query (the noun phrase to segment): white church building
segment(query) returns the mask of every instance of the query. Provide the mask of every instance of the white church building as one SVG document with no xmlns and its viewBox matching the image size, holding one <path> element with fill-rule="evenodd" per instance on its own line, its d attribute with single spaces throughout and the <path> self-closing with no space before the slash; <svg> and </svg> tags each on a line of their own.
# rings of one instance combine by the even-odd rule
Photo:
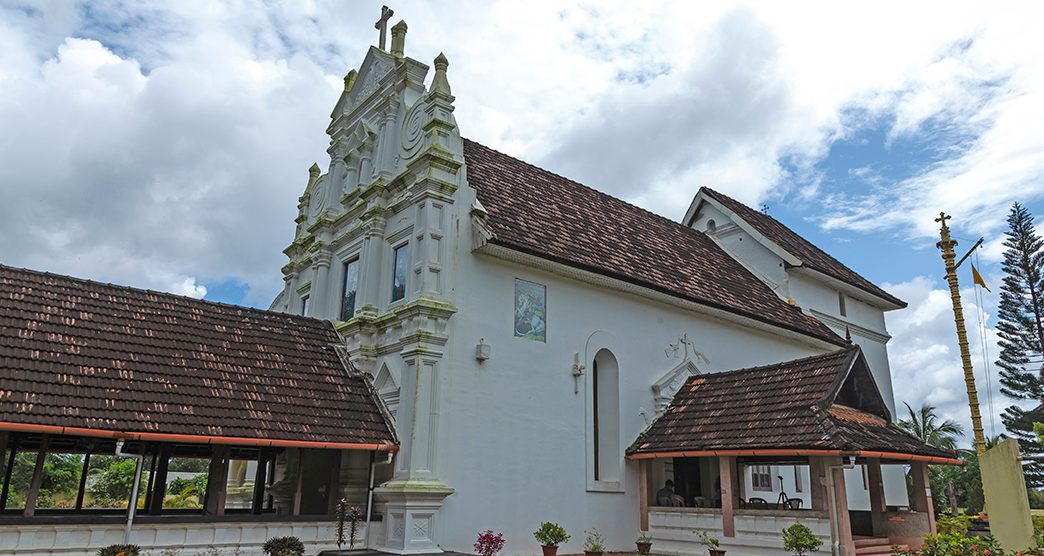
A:
<svg viewBox="0 0 1044 556">
<path fill-rule="evenodd" d="M 479 531 L 503 532 L 509 556 L 540 552 L 532 534 L 545 520 L 560 523 L 572 536 L 560 552 L 579 554 L 587 530 L 598 530 L 610 551 L 630 551 L 640 532 L 653 538 L 653 553 L 705 554 L 694 530 L 714 535 L 731 556 L 782 554 L 781 528 L 800 521 L 825 541 L 820 554 L 887 554 L 891 544 L 915 544 L 935 526 L 926 466 L 956 464 L 955 454 L 928 446 L 896 428 L 884 314 L 906 305 L 769 216 L 709 188 L 700 188 L 679 223 L 462 137 L 456 118 L 448 60 L 440 53 L 430 66 L 405 54 L 407 24 L 399 22 L 346 78 L 329 126 L 329 163 L 310 167 L 283 273 L 284 287 L 267 312 L 0 265 L 0 553 L 28 556 L 90 554 L 111 543 L 133 542 L 156 552 L 260 554 L 265 538 L 298 535 L 310 554 L 336 548 L 334 518 L 340 498 L 362 509 L 361 546 L 394 554 L 470 553 Z M 122 457 L 135 461 L 131 490 L 104 495 L 91 482 Z M 57 497 L 48 471 L 55 462 L 83 466 L 66 497 Z M 203 484 L 185 491 L 187 461 Z"/>
<path fill-rule="evenodd" d="M 854 342 L 871 372 L 884 422 L 895 418 L 884 314 L 904 304 L 769 216 L 708 188 L 700 188 L 682 222 L 675 222 L 462 137 L 454 112 L 447 58 L 440 54 L 427 87 L 428 65 L 405 55 L 406 24 L 393 26 L 390 50 L 371 46 L 360 68 L 350 72 L 332 115 L 328 166 L 312 166 L 299 206 L 296 237 L 286 250 L 285 288 L 270 308 L 334 321 L 354 368 L 373 377 L 375 388 L 391 412 L 402 449 L 375 492 L 382 529 L 374 546 L 390 552 L 469 551 L 479 530 L 504 531 L 509 554 L 535 553 L 532 533 L 543 520 L 561 523 L 574 537 L 562 550 L 580 552 L 585 529 L 598 528 L 612 549 L 626 549 L 647 523 L 652 496 L 686 459 L 629 460 L 628 447 L 663 413 L 689 377 L 837 352 Z M 842 479 L 851 515 L 828 517 L 813 500 L 824 481 L 806 454 L 740 457 L 738 504 L 764 499 L 766 507 L 734 508 L 744 525 L 722 526 L 721 505 L 706 488 L 702 496 L 687 494 L 687 506 L 703 497 L 706 508 L 679 508 L 687 522 L 652 534 L 674 544 L 679 530 L 702 523 L 739 554 L 778 550 L 778 539 L 765 540 L 794 517 L 815 525 L 824 538 L 852 548 L 852 531 L 840 532 L 829 524 L 844 520 L 857 536 L 876 537 L 870 511 L 907 513 L 928 531 L 930 504 L 909 500 L 903 471 L 911 459 L 864 458 L 853 449 Z M 780 492 L 802 501 L 804 513 L 780 509 Z M 745 519 L 762 511 L 774 519 Z"/>
</svg>

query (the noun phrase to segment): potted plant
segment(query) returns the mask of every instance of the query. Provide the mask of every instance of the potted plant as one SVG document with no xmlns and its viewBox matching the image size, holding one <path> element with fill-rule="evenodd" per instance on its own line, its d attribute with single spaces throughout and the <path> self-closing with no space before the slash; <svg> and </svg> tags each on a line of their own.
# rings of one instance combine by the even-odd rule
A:
<svg viewBox="0 0 1044 556">
<path fill-rule="evenodd" d="M 486 531 L 479 533 L 475 544 L 473 545 L 476 552 L 479 556 L 494 556 L 503 549 L 505 542 L 502 533 L 494 534 L 491 529 Z"/>
<path fill-rule="evenodd" d="M 697 535 L 697 541 L 707 547 L 710 556 L 724 556 L 727 551 L 720 549 L 719 539 L 710 535 L 705 531 L 694 531 Z"/>
<path fill-rule="evenodd" d="M 586 556 L 597 556 L 603 554 L 605 550 L 603 536 L 599 533 L 597 529 L 592 528 L 591 530 L 585 531 L 586 535 L 584 550 Z"/>
<path fill-rule="evenodd" d="M 263 546 L 263 552 L 272 556 L 302 556 L 304 552 L 304 546 L 298 537 L 291 536 L 284 537 L 274 537 L 267 540 Z"/>
<path fill-rule="evenodd" d="M 555 556 L 557 553 L 558 545 L 569 540 L 570 536 L 559 524 L 551 522 L 543 522 L 538 530 L 534 532 L 534 536 L 541 544 L 543 556 Z"/>
<path fill-rule="evenodd" d="M 814 535 L 810 528 L 800 523 L 796 523 L 782 530 L 785 550 L 798 556 L 803 556 L 809 552 L 813 552 L 819 549 L 824 542 Z"/>
<path fill-rule="evenodd" d="M 142 551 L 141 546 L 130 544 L 113 544 L 98 550 L 97 556 L 138 556 Z"/>
<path fill-rule="evenodd" d="M 642 532 L 635 542 L 639 554 L 645 556 L 649 554 L 651 550 L 652 542 L 652 538 L 644 532 Z"/>
</svg>

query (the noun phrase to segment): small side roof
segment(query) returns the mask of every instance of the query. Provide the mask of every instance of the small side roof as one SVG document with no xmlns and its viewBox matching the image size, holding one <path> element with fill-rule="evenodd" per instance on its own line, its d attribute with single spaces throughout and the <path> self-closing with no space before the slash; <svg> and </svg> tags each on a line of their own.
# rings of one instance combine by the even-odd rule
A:
<svg viewBox="0 0 1044 556">
<path fill-rule="evenodd" d="M 894 308 L 902 308 L 907 306 L 906 302 L 894 296 L 868 280 L 771 216 L 753 209 L 733 198 L 707 187 L 701 187 L 694 203 L 686 217 L 685 224 L 690 224 L 698 210 L 702 198 L 710 199 L 751 226 L 761 235 L 798 260 L 800 265 L 814 270 L 859 289 L 883 301 Z"/>
<path fill-rule="evenodd" d="M 955 453 L 930 446 L 890 422 L 890 416 L 859 347 L 851 346 L 834 352 L 752 368 L 694 376 L 679 390 L 668 409 L 628 448 L 628 458 L 710 455 L 725 453 L 756 455 L 760 453 L 823 454 L 830 453 L 894 459 L 917 459 L 941 463 L 958 463 Z"/>
<path fill-rule="evenodd" d="M 349 373 L 335 349 L 341 340 L 329 321 L 217 303 L 0 265 L 0 429 L 133 439 L 162 438 L 191 443 L 242 444 L 395 450 L 396 438 L 364 377 Z"/>
</svg>

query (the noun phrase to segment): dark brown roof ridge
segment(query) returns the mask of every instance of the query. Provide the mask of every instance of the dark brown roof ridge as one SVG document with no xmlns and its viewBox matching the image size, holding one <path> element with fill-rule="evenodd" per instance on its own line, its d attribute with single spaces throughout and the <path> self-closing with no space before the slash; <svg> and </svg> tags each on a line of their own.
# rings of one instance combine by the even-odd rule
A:
<svg viewBox="0 0 1044 556">
<path fill-rule="evenodd" d="M 707 186 L 699 188 L 752 225 L 769 240 L 775 242 L 783 249 L 801 260 L 802 265 L 822 273 L 901 307 L 906 307 L 907 303 L 886 291 L 861 275 L 836 258 L 814 244 L 769 214 L 759 212 L 738 200 Z M 826 260 L 822 265 L 816 259 L 821 257 Z M 768 227 L 778 227 L 778 230 L 769 230 Z M 780 233 L 793 237 L 779 237 Z"/>
<path fill-rule="evenodd" d="M 197 298 L 185 295 L 107 282 L 51 272 L 8 265 L 0 263 L 0 271 L 14 271 L 81 283 L 85 285 L 141 294 L 149 294 L 166 297 L 176 301 L 192 304 L 208 305 L 237 310 L 242 310 L 261 314 L 265 316 L 279 318 L 288 318 L 314 324 L 334 326 L 329 321 L 291 313 L 286 313 L 242 305 Z"/>
<path fill-rule="evenodd" d="M 744 368 L 732 369 L 726 371 L 714 372 L 710 372 L 699 375 L 695 375 L 688 380 L 699 378 L 712 378 L 717 379 L 721 377 L 728 377 L 734 375 L 746 373 L 754 374 L 778 369 L 784 367 L 800 365 L 826 360 L 844 355 L 848 357 L 859 347 L 854 345 L 828 352 L 779 362 Z"/>
<path fill-rule="evenodd" d="M 468 183 L 477 191 L 478 199 L 486 209 L 494 236 L 491 243 L 584 270 L 611 277 L 672 296 L 838 345 L 843 345 L 843 340 L 821 322 L 788 304 L 703 234 L 680 223 L 583 184 L 463 137 Z M 600 226 L 578 231 L 577 224 L 594 215 L 615 215 Z M 619 247 L 608 251 L 607 243 Z"/>
</svg>

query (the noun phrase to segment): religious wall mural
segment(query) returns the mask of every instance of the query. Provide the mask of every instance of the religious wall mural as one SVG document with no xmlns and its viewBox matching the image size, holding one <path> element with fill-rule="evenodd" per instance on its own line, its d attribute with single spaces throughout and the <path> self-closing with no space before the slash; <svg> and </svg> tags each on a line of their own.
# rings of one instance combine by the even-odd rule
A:
<svg viewBox="0 0 1044 556">
<path fill-rule="evenodd" d="M 392 292 L 391 301 L 394 302 L 404 298 L 406 293 L 407 273 L 409 262 L 409 244 L 405 244 L 395 249 L 394 253 L 393 276 Z"/>
<path fill-rule="evenodd" d="M 515 282 L 514 309 L 514 336 L 539 341 L 546 342 L 546 289 L 544 285 L 539 284 L 516 278 Z"/>
</svg>

